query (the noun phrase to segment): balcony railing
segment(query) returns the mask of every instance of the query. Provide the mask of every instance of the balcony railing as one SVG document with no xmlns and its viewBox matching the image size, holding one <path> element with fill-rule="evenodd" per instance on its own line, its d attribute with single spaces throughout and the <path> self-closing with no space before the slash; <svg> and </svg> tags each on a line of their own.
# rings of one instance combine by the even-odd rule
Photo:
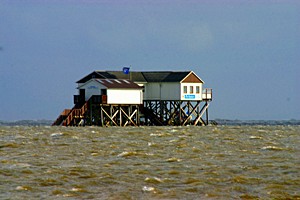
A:
<svg viewBox="0 0 300 200">
<path fill-rule="evenodd" d="M 92 105 L 93 104 L 106 104 L 107 102 L 107 95 L 93 95 L 91 98 Z"/>
<path fill-rule="evenodd" d="M 91 98 L 91 103 L 94 104 L 103 104 L 101 103 L 106 104 L 107 102 L 107 95 L 93 95 Z M 74 95 L 74 104 L 79 104 L 85 102 L 85 97 L 80 95 Z"/>
<path fill-rule="evenodd" d="M 202 93 L 202 98 L 203 100 L 207 100 L 211 101 L 212 99 L 212 89 L 210 88 L 205 88 Z"/>
</svg>

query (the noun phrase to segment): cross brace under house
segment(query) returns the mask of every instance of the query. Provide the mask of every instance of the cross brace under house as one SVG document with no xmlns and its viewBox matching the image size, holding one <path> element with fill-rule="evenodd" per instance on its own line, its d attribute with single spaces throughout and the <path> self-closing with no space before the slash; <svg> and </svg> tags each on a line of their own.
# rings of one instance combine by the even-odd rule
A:
<svg viewBox="0 0 300 200">
<path fill-rule="evenodd" d="M 194 125 L 208 125 L 209 121 L 208 120 L 208 113 L 209 101 L 173 101 L 151 100 L 145 100 L 144 103 L 144 120 L 146 125 L 154 125 L 158 126 L 171 125 L 177 126 Z M 205 117 L 205 119 L 202 118 Z"/>
</svg>

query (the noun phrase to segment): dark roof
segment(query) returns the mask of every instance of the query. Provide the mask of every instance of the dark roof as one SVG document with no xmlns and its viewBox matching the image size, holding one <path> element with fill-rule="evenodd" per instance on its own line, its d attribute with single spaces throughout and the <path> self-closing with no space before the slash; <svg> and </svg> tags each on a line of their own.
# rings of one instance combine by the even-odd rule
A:
<svg viewBox="0 0 300 200">
<path fill-rule="evenodd" d="M 131 74 L 125 74 L 121 71 L 95 71 L 76 82 L 79 83 L 84 83 L 89 80 L 93 78 L 106 79 L 125 79 L 130 80 L 136 82 L 179 82 L 183 80 L 191 71 L 147 71 L 141 72 L 133 71 L 129 73 Z"/>
<path fill-rule="evenodd" d="M 105 76 L 101 74 L 96 72 L 96 71 L 93 72 L 87 75 L 78 81 L 76 82 L 79 83 L 84 83 L 93 78 L 103 78 L 101 79 L 106 78 Z"/>
<path fill-rule="evenodd" d="M 162 71 L 160 72 L 142 72 L 147 82 L 179 82 L 183 80 L 190 72 L 189 71 L 179 72 Z"/>
<path fill-rule="evenodd" d="M 141 87 L 135 83 L 131 81 L 122 79 L 96 79 L 96 81 L 108 88 L 119 88 L 136 89 L 140 89 L 143 87 Z"/>
<path fill-rule="evenodd" d="M 79 83 L 84 83 L 93 78 L 104 79 L 128 79 L 129 81 L 129 75 L 124 74 L 122 71 L 93 71 L 93 72 L 87 75 L 78 81 L 76 82 Z"/>
<path fill-rule="evenodd" d="M 148 82 L 145 79 L 143 73 L 145 72 L 139 72 L 133 71 L 129 73 L 131 74 L 124 74 L 123 71 L 94 71 L 98 74 L 105 77 L 105 78 L 118 79 L 125 79 L 129 80 L 129 79 L 136 82 Z"/>
</svg>

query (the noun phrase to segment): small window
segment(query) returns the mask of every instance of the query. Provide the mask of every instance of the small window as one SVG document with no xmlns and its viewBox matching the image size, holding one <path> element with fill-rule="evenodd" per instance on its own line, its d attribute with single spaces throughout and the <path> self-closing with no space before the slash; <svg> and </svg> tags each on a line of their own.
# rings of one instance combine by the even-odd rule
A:
<svg viewBox="0 0 300 200">
<path fill-rule="evenodd" d="M 193 88 L 193 86 L 190 86 L 190 93 L 193 94 L 194 93 Z"/>
<path fill-rule="evenodd" d="M 200 92 L 200 87 L 198 86 L 196 86 L 196 93 L 199 94 Z"/>
<path fill-rule="evenodd" d="M 186 95 L 187 91 L 187 86 L 183 86 L 183 93 L 185 93 Z"/>
</svg>

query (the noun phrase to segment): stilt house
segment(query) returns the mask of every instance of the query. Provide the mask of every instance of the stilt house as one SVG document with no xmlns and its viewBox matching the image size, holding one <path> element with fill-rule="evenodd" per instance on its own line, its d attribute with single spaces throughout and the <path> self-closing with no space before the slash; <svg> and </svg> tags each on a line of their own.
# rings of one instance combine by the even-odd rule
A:
<svg viewBox="0 0 300 200">
<path fill-rule="evenodd" d="M 79 94 L 74 96 L 74 108 L 63 112 L 54 124 L 55 125 L 61 124 L 68 125 L 92 124 L 105 126 L 110 125 L 120 126 L 145 124 L 146 125 L 185 125 L 189 124 L 198 125 L 208 125 L 208 109 L 209 103 L 212 99 L 212 89 L 203 89 L 204 81 L 192 71 L 160 71 L 132 72 L 125 74 L 121 71 L 95 71 L 77 81 Z M 75 109 L 83 109 L 79 112 L 75 114 Z M 202 119 L 205 114 L 206 120 Z M 74 116 L 70 116 L 73 111 Z"/>
</svg>

